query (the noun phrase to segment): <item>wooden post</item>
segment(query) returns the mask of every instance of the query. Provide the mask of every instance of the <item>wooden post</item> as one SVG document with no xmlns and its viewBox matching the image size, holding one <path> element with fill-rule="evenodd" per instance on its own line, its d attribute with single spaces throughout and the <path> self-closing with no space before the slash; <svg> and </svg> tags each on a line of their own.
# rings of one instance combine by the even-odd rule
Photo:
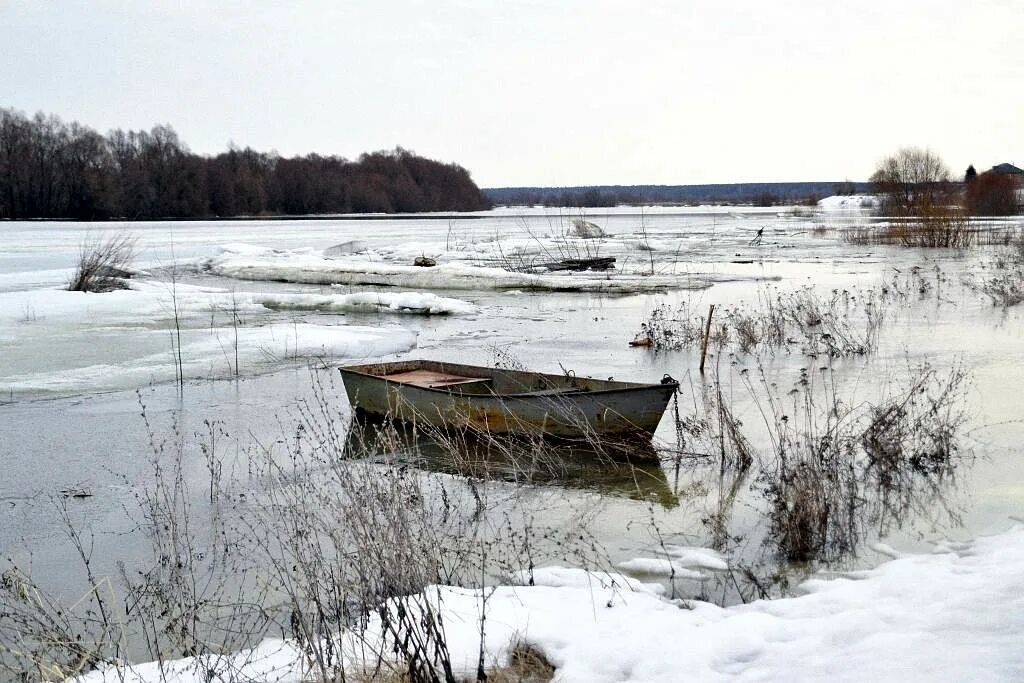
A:
<svg viewBox="0 0 1024 683">
<path fill-rule="evenodd" d="M 701 357 L 699 369 L 700 373 L 703 375 L 704 371 L 707 349 L 709 341 L 712 319 L 715 308 L 715 304 L 710 304 L 709 311 L 702 343 Z"/>
</svg>

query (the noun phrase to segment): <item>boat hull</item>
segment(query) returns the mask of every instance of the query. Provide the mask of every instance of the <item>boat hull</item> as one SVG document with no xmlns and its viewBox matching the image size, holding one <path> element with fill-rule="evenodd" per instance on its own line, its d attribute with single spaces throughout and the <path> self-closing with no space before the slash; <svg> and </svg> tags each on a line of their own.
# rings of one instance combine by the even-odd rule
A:
<svg viewBox="0 0 1024 683">
<path fill-rule="evenodd" d="M 674 381 L 658 384 L 630 383 L 423 361 L 407 361 L 399 363 L 353 366 L 341 369 L 349 401 L 356 409 L 379 416 L 441 427 L 464 427 L 496 434 L 519 433 L 571 438 L 611 435 L 642 434 L 649 436 L 654 433 L 677 386 Z M 442 388 L 416 386 L 387 379 L 387 375 L 424 369 L 454 373 L 467 377 L 479 377 L 486 386 Z"/>
</svg>

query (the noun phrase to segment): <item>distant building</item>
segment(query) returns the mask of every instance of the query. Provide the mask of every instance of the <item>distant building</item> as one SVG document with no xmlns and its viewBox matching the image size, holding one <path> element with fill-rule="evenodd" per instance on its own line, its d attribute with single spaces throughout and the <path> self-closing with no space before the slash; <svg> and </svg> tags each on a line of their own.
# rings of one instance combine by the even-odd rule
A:
<svg viewBox="0 0 1024 683">
<path fill-rule="evenodd" d="M 1024 170 L 1009 163 L 1002 163 L 992 167 L 991 171 L 995 173 L 1014 175 L 1024 175 Z"/>
</svg>

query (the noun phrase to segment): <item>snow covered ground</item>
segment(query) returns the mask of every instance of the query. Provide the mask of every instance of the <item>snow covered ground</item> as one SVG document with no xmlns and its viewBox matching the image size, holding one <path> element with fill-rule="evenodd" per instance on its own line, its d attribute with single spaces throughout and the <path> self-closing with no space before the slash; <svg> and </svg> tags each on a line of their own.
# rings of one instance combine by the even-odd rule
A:
<svg viewBox="0 0 1024 683">
<path fill-rule="evenodd" d="M 878 209 L 879 204 L 878 197 L 871 195 L 834 195 L 818 200 L 817 207 L 820 211 L 830 214 L 860 214 Z"/>
<path fill-rule="evenodd" d="M 722 608 L 705 602 L 666 599 L 657 584 L 654 589 L 621 576 L 555 568 L 534 570 L 533 585 L 506 585 L 487 592 L 484 648 L 491 666 L 505 664 L 511 646 L 523 642 L 541 651 L 556 668 L 555 681 L 594 683 L 700 681 L 1017 681 L 1024 678 L 1024 649 L 1019 646 L 1024 627 L 1024 528 L 1018 526 L 1004 533 L 965 543 L 939 544 L 931 553 L 902 556 L 872 569 L 806 581 L 796 597 Z M 211 680 L 304 681 L 310 674 L 293 643 L 267 640 L 254 650 L 239 653 L 228 661 L 186 660 L 98 672 L 77 679 L 83 683 L 129 681 L 208 682 L 207 671 L 219 671 Z M 475 672 L 480 642 L 478 621 L 483 602 L 480 590 L 440 587 L 425 590 L 435 610 L 440 608 L 454 671 L 469 676 Z M 377 628 L 372 620 L 366 634 L 371 650 L 388 650 L 375 640 Z M 343 651 L 355 653 L 366 645 L 343 635 Z"/>
</svg>

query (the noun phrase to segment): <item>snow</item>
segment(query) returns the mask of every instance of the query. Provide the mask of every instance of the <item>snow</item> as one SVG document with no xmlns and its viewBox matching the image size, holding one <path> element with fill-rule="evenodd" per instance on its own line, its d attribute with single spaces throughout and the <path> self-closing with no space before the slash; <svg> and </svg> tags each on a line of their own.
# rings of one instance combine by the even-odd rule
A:
<svg viewBox="0 0 1024 683">
<path fill-rule="evenodd" d="M 894 559 L 898 559 L 904 555 L 888 544 L 879 541 L 869 544 L 870 548 L 881 555 Z"/>
<path fill-rule="evenodd" d="M 939 545 L 933 553 L 907 555 L 873 568 L 830 579 L 819 578 L 804 583 L 799 596 L 722 608 L 704 602 L 672 600 L 641 590 L 632 591 L 607 575 L 556 569 L 535 570 L 533 586 L 502 586 L 487 592 L 485 648 L 490 664 L 504 663 L 513 642 L 525 642 L 542 651 L 556 669 L 556 681 L 620 682 L 763 680 L 842 681 L 914 681 L 1021 680 L 1024 675 L 1024 648 L 1019 647 L 1024 625 L 1024 526 L 968 543 Z M 424 593 L 435 607 L 440 605 L 455 672 L 468 675 L 476 669 L 482 591 L 449 587 L 430 587 Z M 302 680 L 306 673 L 292 644 L 267 640 L 259 648 L 234 655 L 235 674 L 223 674 L 214 680 Z M 199 681 L 204 670 L 192 659 L 167 664 L 162 674 L 156 664 L 143 665 L 126 674 L 125 681 Z M 82 677 L 83 683 L 120 680 L 116 668 Z M 346 637 L 344 651 L 353 653 L 357 645 Z M 367 633 L 372 640 L 378 628 L 372 621 Z"/>
<path fill-rule="evenodd" d="M 459 299 L 441 297 L 431 293 L 415 292 L 386 293 L 378 292 L 360 292 L 348 294 L 328 295 L 302 294 L 280 294 L 264 296 L 258 300 L 265 307 L 272 310 L 304 310 L 326 312 L 364 311 L 406 313 L 429 315 L 450 315 L 475 313 L 476 308 L 472 303 Z"/>
<path fill-rule="evenodd" d="M 817 206 L 819 210 L 828 213 L 858 213 L 876 209 L 878 206 L 878 198 L 873 195 L 860 195 L 835 195 L 824 198 L 818 201 Z"/>
<path fill-rule="evenodd" d="M 571 221 L 573 228 L 573 234 L 584 239 L 595 239 L 602 238 L 607 236 L 606 232 L 599 226 L 594 223 L 585 220 L 581 218 L 575 218 Z"/>
<path fill-rule="evenodd" d="M 444 290 L 531 290 L 618 293 L 630 293 L 658 291 L 668 288 L 687 289 L 702 289 L 710 286 L 710 279 L 697 276 L 642 276 L 619 274 L 547 274 L 512 272 L 501 268 L 473 265 L 462 262 L 445 262 L 429 268 L 371 260 L 365 255 L 328 258 L 321 252 L 305 249 L 289 251 L 240 245 L 229 245 L 222 248 L 222 252 L 206 261 L 206 268 L 214 274 L 235 279 L 320 284 L 391 286 L 413 289 Z"/>
</svg>

